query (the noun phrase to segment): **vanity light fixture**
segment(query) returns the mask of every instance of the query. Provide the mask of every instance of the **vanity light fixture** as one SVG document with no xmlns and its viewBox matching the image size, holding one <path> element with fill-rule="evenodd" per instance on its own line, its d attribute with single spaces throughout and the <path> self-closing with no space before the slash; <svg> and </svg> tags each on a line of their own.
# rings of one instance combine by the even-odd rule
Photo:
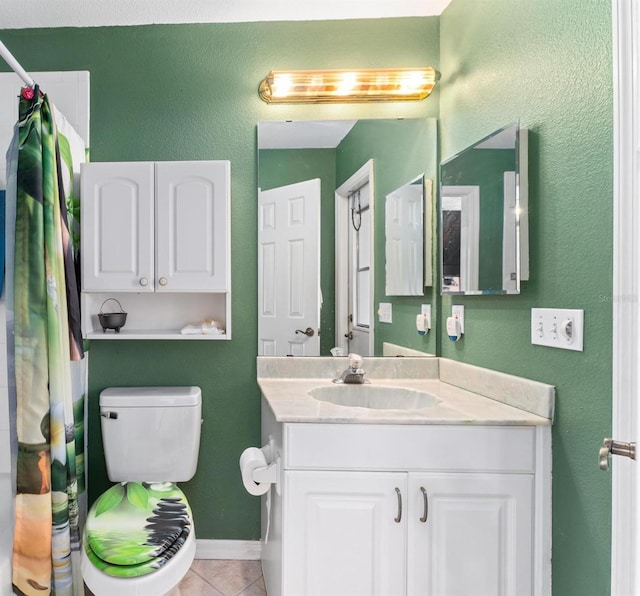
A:
<svg viewBox="0 0 640 596">
<path fill-rule="evenodd" d="M 440 77 L 440 73 L 432 67 L 419 68 L 335 70 L 270 71 L 259 85 L 260 98 L 267 103 L 321 103 L 422 100 L 430 94 Z"/>
</svg>

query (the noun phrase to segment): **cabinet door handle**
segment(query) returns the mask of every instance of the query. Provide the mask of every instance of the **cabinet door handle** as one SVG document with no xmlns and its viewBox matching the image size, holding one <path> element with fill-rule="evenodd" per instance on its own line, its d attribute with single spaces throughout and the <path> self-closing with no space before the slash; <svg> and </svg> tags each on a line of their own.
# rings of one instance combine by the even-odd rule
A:
<svg viewBox="0 0 640 596">
<path fill-rule="evenodd" d="M 162 286 L 166 286 L 168 282 L 167 278 L 163 277 L 162 276 L 159 280 L 159 284 Z"/>
<path fill-rule="evenodd" d="M 421 485 L 420 490 L 422 492 L 423 498 L 424 507 L 423 512 L 423 516 L 419 518 L 420 522 L 424 523 L 427 521 L 428 515 L 428 510 L 429 508 L 427 491 Z"/>
<path fill-rule="evenodd" d="M 395 516 L 394 520 L 396 523 L 400 523 L 402 518 L 402 497 L 400 489 L 397 486 L 395 489 L 397 497 L 398 508 L 398 512 L 396 518 Z"/>
<path fill-rule="evenodd" d="M 148 284 L 148 279 L 145 277 L 143 277 L 139 279 L 139 285 L 143 287 L 147 286 Z"/>
</svg>

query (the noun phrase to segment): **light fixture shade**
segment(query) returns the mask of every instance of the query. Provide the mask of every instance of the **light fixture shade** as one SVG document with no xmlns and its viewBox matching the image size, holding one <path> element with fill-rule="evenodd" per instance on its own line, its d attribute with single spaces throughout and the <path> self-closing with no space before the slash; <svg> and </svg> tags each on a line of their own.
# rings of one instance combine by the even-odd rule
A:
<svg viewBox="0 0 640 596">
<path fill-rule="evenodd" d="M 271 71 L 259 85 L 259 95 L 266 103 L 325 103 L 348 102 L 421 100 L 429 95 L 440 77 L 439 71 L 431 67 L 420 68 L 341 70 Z"/>
</svg>

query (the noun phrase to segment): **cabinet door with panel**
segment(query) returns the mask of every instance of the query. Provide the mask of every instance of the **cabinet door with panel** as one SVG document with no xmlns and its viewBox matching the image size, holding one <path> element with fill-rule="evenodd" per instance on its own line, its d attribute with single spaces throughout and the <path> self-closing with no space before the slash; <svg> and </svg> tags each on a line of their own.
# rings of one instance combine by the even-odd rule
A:
<svg viewBox="0 0 640 596">
<path fill-rule="evenodd" d="M 289 471 L 285 473 L 284 485 L 286 509 L 283 532 L 284 561 L 283 596 L 399 596 L 405 593 L 406 579 L 406 565 L 405 554 L 407 525 L 401 502 L 406 496 L 407 474 L 400 472 Z"/>
<path fill-rule="evenodd" d="M 228 161 L 208 161 L 188 162 L 156 162 L 156 265 L 157 291 L 209 291 L 226 291 L 229 287 L 229 273 L 227 263 L 229 238 L 228 223 L 229 209 L 230 165 Z"/>
<path fill-rule="evenodd" d="M 410 473 L 409 477 L 408 558 L 408 595 L 413 596 L 488 596 L 531 595 L 533 588 L 533 516 L 534 478 L 531 474 L 439 473 Z"/>
<path fill-rule="evenodd" d="M 82 214 L 81 218 L 82 256 L 82 284 L 85 291 L 124 291 L 153 292 L 155 231 L 154 218 L 154 164 L 150 162 L 126 162 L 120 163 L 98 162 L 82 164 Z"/>
</svg>

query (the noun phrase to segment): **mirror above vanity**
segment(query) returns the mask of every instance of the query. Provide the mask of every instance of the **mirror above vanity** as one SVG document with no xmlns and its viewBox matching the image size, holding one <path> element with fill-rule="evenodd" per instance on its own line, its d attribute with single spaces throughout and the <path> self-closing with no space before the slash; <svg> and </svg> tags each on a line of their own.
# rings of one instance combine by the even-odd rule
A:
<svg viewBox="0 0 640 596">
<path fill-rule="evenodd" d="M 363 355 L 383 355 L 383 342 L 397 343 L 409 348 L 421 348 L 399 340 L 414 330 L 421 302 L 431 303 L 432 286 L 431 259 L 433 241 L 431 193 L 424 195 L 425 183 L 437 177 L 437 126 L 434 118 L 406 119 L 380 119 L 260 122 L 258 126 L 258 268 L 259 274 L 258 355 L 329 356 L 332 347 L 340 347 L 345 354 L 354 351 Z M 415 232 L 422 239 L 422 246 L 415 245 L 415 269 L 407 277 L 412 289 L 394 288 L 392 293 L 385 292 L 385 205 L 387 198 L 405 188 L 414 193 L 421 191 L 421 214 Z M 282 231 L 269 238 L 269 226 L 284 226 L 276 215 L 281 205 L 287 205 L 285 221 L 299 221 L 289 237 Z M 377 313 L 379 303 L 392 302 L 396 308 L 392 325 L 381 324 Z M 431 342 L 423 351 L 434 352 Z M 286 246 L 278 247 L 276 242 L 286 240 Z"/>
<path fill-rule="evenodd" d="M 440 220 L 441 294 L 519 294 L 520 282 L 528 279 L 528 253 L 527 130 L 513 124 L 494 132 L 440 164 Z"/>
</svg>

